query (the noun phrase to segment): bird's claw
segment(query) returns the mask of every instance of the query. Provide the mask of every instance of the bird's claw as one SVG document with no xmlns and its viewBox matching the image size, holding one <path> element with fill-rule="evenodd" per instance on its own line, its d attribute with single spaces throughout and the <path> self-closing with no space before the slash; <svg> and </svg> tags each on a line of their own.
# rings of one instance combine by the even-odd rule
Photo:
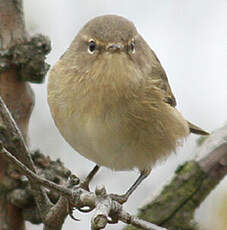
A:
<svg viewBox="0 0 227 230">
<path fill-rule="evenodd" d="M 85 190 L 89 192 L 90 192 L 89 184 L 86 179 L 85 181 L 81 182 L 80 187 Z"/>
<path fill-rule="evenodd" d="M 69 215 L 72 219 L 76 221 L 80 221 L 80 219 L 75 218 L 73 214 L 73 212 L 69 213 Z"/>
<path fill-rule="evenodd" d="M 124 204 L 128 199 L 127 195 L 125 194 L 121 195 L 115 194 L 110 194 L 110 197 L 114 200 L 121 204 Z"/>
</svg>

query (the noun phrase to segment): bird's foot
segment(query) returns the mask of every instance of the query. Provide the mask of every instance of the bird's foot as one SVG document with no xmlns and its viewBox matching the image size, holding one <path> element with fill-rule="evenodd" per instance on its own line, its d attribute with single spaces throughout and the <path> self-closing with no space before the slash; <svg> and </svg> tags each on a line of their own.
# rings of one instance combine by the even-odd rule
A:
<svg viewBox="0 0 227 230">
<path fill-rule="evenodd" d="M 90 191 L 89 186 L 90 183 L 93 178 L 98 171 L 100 167 L 97 165 L 91 170 L 91 171 L 86 178 L 85 181 L 83 181 L 80 185 L 80 187 L 88 191 L 88 192 Z"/>
<path fill-rule="evenodd" d="M 81 182 L 80 187 L 84 189 L 89 192 L 90 192 L 89 183 L 91 181 L 84 180 L 86 181 Z"/>
<path fill-rule="evenodd" d="M 124 204 L 128 199 L 128 198 L 127 194 L 120 195 L 116 194 L 110 194 L 110 197 L 114 200 L 121 204 Z"/>
</svg>

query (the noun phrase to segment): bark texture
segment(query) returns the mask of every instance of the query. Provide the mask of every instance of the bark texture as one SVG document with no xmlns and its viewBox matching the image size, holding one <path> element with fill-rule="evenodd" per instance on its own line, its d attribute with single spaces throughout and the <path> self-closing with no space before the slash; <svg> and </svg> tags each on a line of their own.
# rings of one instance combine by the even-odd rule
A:
<svg viewBox="0 0 227 230">
<path fill-rule="evenodd" d="M 9 109 L 21 132 L 25 141 L 28 139 L 27 133 L 30 116 L 34 105 L 34 96 L 31 87 L 27 81 L 41 82 L 46 73 L 48 66 L 44 64 L 44 56 L 50 49 L 49 41 L 45 40 L 41 35 L 34 38 L 29 38 L 25 28 L 22 0 L 0 0 L 0 95 Z M 16 170 L 12 168 L 4 158 L 0 154 L 0 229 L 9 230 L 13 229 L 24 230 L 25 228 L 22 210 L 9 201 L 6 194 L 14 187 L 20 184 L 19 179 L 21 176 Z M 7 134 L 8 128 L 3 119 L 0 115 L 0 136 L 1 140 L 10 152 L 16 153 L 17 151 L 14 146 L 15 141 L 14 136 L 9 137 Z M 27 162 L 30 161 L 28 155 Z"/>
</svg>

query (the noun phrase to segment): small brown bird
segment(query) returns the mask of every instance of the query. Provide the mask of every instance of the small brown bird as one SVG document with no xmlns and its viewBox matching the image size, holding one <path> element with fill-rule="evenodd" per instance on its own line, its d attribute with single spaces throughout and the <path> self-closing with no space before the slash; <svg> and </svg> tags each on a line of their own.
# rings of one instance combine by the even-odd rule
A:
<svg viewBox="0 0 227 230">
<path fill-rule="evenodd" d="M 150 172 L 153 165 L 158 161 L 164 159 L 180 145 L 182 141 L 190 132 L 203 135 L 209 134 L 184 119 L 176 108 L 176 101 L 169 84 L 166 74 L 153 50 L 152 50 L 137 31 L 133 23 L 122 17 L 113 15 L 107 15 L 94 18 L 83 27 L 75 38 L 67 51 L 52 69 L 49 76 L 48 89 L 48 100 L 52 115 L 56 125 L 67 142 L 76 150 L 88 159 L 94 161 L 97 165 L 88 176 L 86 181 L 87 185 L 101 165 L 116 170 L 127 170 L 138 168 L 141 173 L 139 177 L 133 185 L 122 197 L 123 203 L 133 191 Z"/>
</svg>

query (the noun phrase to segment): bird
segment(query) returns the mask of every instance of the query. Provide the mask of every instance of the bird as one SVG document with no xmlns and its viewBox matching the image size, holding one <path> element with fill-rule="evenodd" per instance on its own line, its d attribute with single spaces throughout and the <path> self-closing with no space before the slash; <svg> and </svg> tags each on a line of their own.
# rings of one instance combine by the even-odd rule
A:
<svg viewBox="0 0 227 230">
<path fill-rule="evenodd" d="M 86 187 L 102 165 L 103 166 L 117 171 L 138 169 L 140 174 L 134 184 L 122 195 L 113 196 L 117 201 L 124 203 L 138 186 L 150 173 L 156 162 L 164 160 L 180 146 L 182 145 L 186 137 L 191 133 L 202 135 L 209 135 L 206 131 L 186 120 L 176 108 L 176 100 L 173 94 L 165 72 L 156 54 L 138 32 L 134 24 L 126 18 L 116 15 L 105 15 L 96 17 L 85 24 L 75 37 L 70 46 L 50 71 L 48 81 L 48 102 L 53 119 L 64 139 L 80 154 L 97 164 L 87 177 L 84 183 Z"/>
</svg>

